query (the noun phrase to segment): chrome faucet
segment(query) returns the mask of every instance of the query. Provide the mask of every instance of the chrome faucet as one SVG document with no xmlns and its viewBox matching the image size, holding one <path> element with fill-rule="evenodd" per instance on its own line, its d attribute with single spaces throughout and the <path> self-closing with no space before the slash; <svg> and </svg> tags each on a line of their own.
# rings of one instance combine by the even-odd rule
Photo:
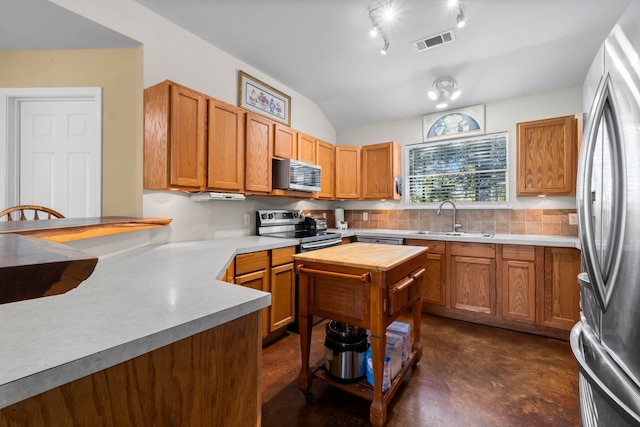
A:
<svg viewBox="0 0 640 427">
<path fill-rule="evenodd" d="M 452 226 L 452 230 L 450 231 L 455 233 L 457 228 L 462 226 L 461 225 L 461 224 L 456 223 L 456 207 L 454 203 L 451 200 L 447 199 L 440 204 L 438 208 L 437 215 L 440 215 L 441 213 L 442 206 L 447 203 L 451 204 L 453 211 Z"/>
</svg>

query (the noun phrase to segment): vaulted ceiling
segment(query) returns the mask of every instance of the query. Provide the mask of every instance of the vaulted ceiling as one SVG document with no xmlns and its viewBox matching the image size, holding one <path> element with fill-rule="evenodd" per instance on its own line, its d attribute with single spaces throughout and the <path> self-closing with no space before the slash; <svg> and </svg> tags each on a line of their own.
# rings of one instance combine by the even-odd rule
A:
<svg viewBox="0 0 640 427">
<path fill-rule="evenodd" d="M 460 29 L 455 26 L 458 9 L 449 9 L 445 0 L 392 0 L 396 13 L 395 22 L 382 26 L 390 45 L 386 57 L 379 54 L 383 41 L 370 38 L 370 8 L 380 5 L 381 1 L 353 0 L 134 0 L 314 101 L 338 130 L 426 114 L 435 111 L 435 104 L 425 96 L 436 78 L 450 75 L 464 92 L 449 108 L 461 107 L 582 85 L 588 68 L 601 43 L 631 0 L 460 0 L 468 24 Z M 0 49 L 104 47 L 126 47 L 136 42 L 42 0 L 0 0 Z M 419 53 L 414 48 L 412 42 L 450 29 L 455 31 L 455 41 Z"/>
</svg>

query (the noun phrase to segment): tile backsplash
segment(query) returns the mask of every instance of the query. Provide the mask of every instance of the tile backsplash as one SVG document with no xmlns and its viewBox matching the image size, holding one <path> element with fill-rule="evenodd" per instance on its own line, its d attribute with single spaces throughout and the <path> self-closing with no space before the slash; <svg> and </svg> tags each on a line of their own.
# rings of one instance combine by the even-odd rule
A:
<svg viewBox="0 0 640 427">
<path fill-rule="evenodd" d="M 494 209 L 457 209 L 456 214 L 456 222 L 462 225 L 458 231 L 481 231 L 504 234 L 556 235 L 565 236 L 578 236 L 578 225 L 569 225 L 569 214 L 576 214 L 576 209 L 522 209 L 518 210 Z M 443 209 L 441 215 L 437 215 L 437 209 L 408 209 L 406 210 L 345 210 L 344 214 L 350 228 L 449 231 L 452 225 L 452 209 Z M 324 215 L 330 228 L 335 227 L 335 218 L 333 210 L 312 210 L 305 211 L 305 215 L 320 216 Z M 366 214 L 367 220 L 363 220 Z"/>
</svg>

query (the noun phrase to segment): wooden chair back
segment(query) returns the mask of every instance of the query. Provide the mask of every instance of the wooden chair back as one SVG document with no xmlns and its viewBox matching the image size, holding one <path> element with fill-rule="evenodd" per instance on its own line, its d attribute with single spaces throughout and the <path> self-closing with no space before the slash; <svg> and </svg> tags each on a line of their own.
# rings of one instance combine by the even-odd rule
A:
<svg viewBox="0 0 640 427">
<path fill-rule="evenodd" d="M 64 216 L 55 210 L 43 206 L 33 205 L 19 205 L 0 211 L 0 220 L 1 222 L 6 215 L 6 221 L 12 221 L 16 220 L 15 217 L 20 221 L 29 220 L 34 220 L 58 218 L 64 218 Z M 26 212 L 33 212 L 33 215 L 27 215 Z M 19 216 L 16 215 L 15 212 L 19 212 Z M 39 216 L 42 215 L 42 218 Z"/>
</svg>

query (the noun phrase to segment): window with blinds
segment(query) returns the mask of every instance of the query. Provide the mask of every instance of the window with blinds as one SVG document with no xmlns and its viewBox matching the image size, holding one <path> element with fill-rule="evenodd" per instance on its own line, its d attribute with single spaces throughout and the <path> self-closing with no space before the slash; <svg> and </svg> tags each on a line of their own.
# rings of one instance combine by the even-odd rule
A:
<svg viewBox="0 0 640 427">
<path fill-rule="evenodd" d="M 428 142 L 407 146 L 407 204 L 414 204 L 442 202 L 447 199 L 459 203 L 505 204 L 507 200 L 507 132 L 432 143 Z"/>
</svg>

